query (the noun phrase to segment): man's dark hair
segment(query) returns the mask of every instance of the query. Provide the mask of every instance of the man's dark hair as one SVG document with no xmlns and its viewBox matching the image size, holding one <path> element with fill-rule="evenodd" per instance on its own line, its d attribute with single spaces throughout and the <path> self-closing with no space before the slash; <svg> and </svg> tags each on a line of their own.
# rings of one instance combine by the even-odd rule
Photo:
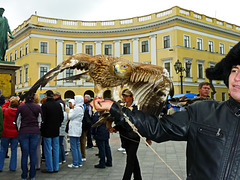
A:
<svg viewBox="0 0 240 180">
<path fill-rule="evenodd" d="M 203 85 L 207 85 L 210 86 L 210 83 L 208 82 L 202 82 L 199 84 L 199 88 L 202 88 Z"/>
</svg>

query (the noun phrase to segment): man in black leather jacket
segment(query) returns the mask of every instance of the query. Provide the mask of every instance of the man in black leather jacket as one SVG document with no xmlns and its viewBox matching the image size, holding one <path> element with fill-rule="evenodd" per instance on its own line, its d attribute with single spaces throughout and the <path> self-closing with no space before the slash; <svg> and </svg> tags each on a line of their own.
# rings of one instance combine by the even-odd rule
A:
<svg viewBox="0 0 240 180">
<path fill-rule="evenodd" d="M 124 107 L 120 108 L 116 103 L 102 99 L 95 99 L 94 102 L 95 108 L 100 111 L 105 110 L 110 110 L 111 115 L 115 118 L 115 123 L 120 124 L 124 119 L 120 112 L 123 111 L 130 119 L 134 123 L 141 135 L 157 142 L 162 142 L 170 140 L 183 141 L 187 141 L 187 180 L 235 180 L 240 179 L 240 42 L 232 48 L 225 58 L 224 58 L 212 68 L 208 68 L 206 71 L 206 76 L 211 80 L 224 80 L 225 85 L 229 88 L 230 97 L 229 100 L 223 102 L 213 101 L 203 101 L 197 102 L 189 106 L 183 111 L 177 112 L 174 114 L 161 119 L 147 114 L 140 111 L 132 111 Z"/>
</svg>

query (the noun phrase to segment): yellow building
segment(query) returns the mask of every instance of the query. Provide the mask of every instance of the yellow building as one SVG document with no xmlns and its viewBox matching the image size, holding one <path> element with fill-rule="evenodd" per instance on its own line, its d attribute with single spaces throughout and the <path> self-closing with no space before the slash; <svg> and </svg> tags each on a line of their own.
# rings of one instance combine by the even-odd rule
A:
<svg viewBox="0 0 240 180">
<path fill-rule="evenodd" d="M 183 93 L 189 92 L 198 93 L 198 83 L 209 80 L 205 78 L 205 69 L 214 65 L 224 57 L 228 52 L 240 39 L 240 26 L 232 24 L 188 10 L 176 6 L 164 11 L 139 17 L 107 21 L 93 21 L 67 20 L 44 17 L 33 15 L 27 20 L 20 25 L 13 31 L 14 39 L 9 41 L 9 48 L 6 54 L 6 61 L 13 61 L 21 67 L 16 73 L 16 93 L 21 93 L 28 90 L 42 75 L 71 55 L 77 53 L 85 53 L 93 55 L 104 54 L 120 57 L 136 62 L 149 63 L 165 67 L 169 70 L 175 89 L 175 94 L 181 93 L 181 81 L 180 74 L 177 74 L 174 68 L 174 64 L 179 60 L 186 69 L 186 63 L 191 63 L 191 67 L 189 72 L 183 71 Z M 87 91 L 93 95 L 93 84 L 80 79 L 79 81 L 52 81 L 41 90 L 37 90 L 40 94 L 49 89 L 56 90 L 62 93 L 63 98 L 71 98 L 76 94 L 84 95 Z M 214 81 L 213 83 L 217 92 L 213 98 L 220 100 L 225 100 L 228 96 L 228 91 L 222 81 Z M 77 70 L 69 70 L 57 76 L 58 78 L 67 77 L 76 74 Z M 106 89 L 105 96 L 109 96 L 110 91 Z"/>
</svg>

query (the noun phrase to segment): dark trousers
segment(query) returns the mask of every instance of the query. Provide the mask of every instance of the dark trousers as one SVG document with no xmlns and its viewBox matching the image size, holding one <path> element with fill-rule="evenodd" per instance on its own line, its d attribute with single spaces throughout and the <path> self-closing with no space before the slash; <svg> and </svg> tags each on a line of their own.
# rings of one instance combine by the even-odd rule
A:
<svg viewBox="0 0 240 180">
<path fill-rule="evenodd" d="M 92 138 L 92 132 L 91 127 L 87 132 L 87 146 L 88 148 L 92 148 L 93 147 Z"/>
<path fill-rule="evenodd" d="M 112 159 L 111 150 L 109 144 L 109 139 L 107 140 L 96 140 L 96 143 L 98 147 L 99 151 L 99 159 L 100 157 L 99 164 L 100 166 L 105 167 L 107 162 L 108 165 L 112 165 Z M 105 161 L 105 156 L 107 159 L 107 161 Z"/>
<path fill-rule="evenodd" d="M 128 139 L 123 138 L 122 140 L 123 140 L 124 147 L 126 151 L 127 157 L 125 170 L 123 178 L 123 180 L 130 180 L 133 173 L 134 179 L 135 180 L 142 180 L 140 167 L 139 164 L 137 156 L 137 151 L 139 146 L 139 142 L 136 142 L 134 139 L 133 141 Z"/>
</svg>

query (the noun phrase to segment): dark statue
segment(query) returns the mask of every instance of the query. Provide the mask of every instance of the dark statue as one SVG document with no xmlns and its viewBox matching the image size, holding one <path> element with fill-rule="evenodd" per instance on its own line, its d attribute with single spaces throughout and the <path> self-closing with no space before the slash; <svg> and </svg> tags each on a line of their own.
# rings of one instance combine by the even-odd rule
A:
<svg viewBox="0 0 240 180">
<path fill-rule="evenodd" d="M 12 38 L 13 40 L 13 36 L 9 26 L 7 18 L 2 16 L 5 10 L 4 8 L 0 8 L 0 60 L 3 61 L 4 61 L 5 54 L 7 49 L 8 49 L 8 37 Z"/>
</svg>

